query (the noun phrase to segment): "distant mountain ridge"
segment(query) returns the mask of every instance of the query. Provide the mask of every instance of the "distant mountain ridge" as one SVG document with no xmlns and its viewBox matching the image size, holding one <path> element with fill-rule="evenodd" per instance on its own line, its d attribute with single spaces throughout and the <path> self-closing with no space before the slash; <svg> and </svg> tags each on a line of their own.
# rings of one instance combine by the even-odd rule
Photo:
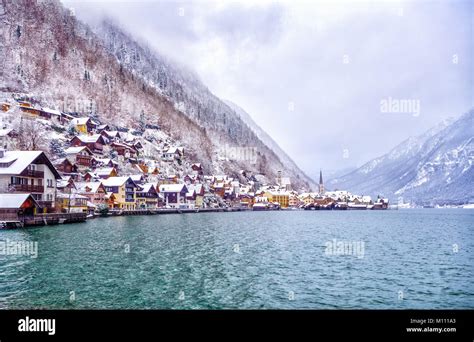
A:
<svg viewBox="0 0 474 342">
<path fill-rule="evenodd" d="M 470 110 L 456 120 L 447 120 L 417 137 L 413 137 L 406 140 L 381 157 L 373 159 L 356 170 L 338 178 L 332 179 L 327 182 L 327 187 L 334 189 L 346 189 L 357 193 L 375 196 L 379 194 L 388 197 L 393 201 L 399 198 L 418 204 L 460 204 L 474 201 L 474 172 L 472 167 L 474 160 L 474 110 Z"/>
</svg>

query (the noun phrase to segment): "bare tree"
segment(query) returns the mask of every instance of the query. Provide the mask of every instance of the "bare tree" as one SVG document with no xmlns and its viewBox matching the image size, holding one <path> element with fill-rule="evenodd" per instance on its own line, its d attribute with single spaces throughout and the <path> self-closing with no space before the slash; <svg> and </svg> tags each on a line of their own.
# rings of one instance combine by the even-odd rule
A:
<svg viewBox="0 0 474 342">
<path fill-rule="evenodd" d="M 19 121 L 16 122 L 15 129 L 18 133 L 17 142 L 17 148 L 28 151 L 34 151 L 38 150 L 47 151 L 48 148 L 45 129 L 40 123 L 35 120 L 25 119 L 22 116 Z"/>
</svg>

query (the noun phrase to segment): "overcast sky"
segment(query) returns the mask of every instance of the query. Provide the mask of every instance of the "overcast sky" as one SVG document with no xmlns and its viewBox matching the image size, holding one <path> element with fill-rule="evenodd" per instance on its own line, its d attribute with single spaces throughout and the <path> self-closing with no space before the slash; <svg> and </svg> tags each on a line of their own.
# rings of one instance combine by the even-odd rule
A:
<svg viewBox="0 0 474 342">
<path fill-rule="evenodd" d="M 233 101 L 246 110 L 306 172 L 313 176 L 320 169 L 331 170 L 357 166 L 384 153 L 411 135 L 417 135 L 446 118 L 460 115 L 473 106 L 473 22 L 474 6 L 468 1 L 369 2 L 263 1 L 116 1 L 62 1 L 69 7 L 73 7 L 80 18 L 92 22 L 104 14 L 116 19 L 123 27 L 148 43 L 158 51 L 194 69 L 209 88 L 219 97 Z M 397 108 L 403 99 L 411 107 Z"/>
</svg>

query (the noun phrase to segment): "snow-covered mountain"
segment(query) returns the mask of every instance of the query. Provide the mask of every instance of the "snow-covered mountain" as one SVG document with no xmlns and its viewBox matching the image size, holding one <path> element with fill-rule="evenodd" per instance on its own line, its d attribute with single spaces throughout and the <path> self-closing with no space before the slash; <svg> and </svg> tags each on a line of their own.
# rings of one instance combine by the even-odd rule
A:
<svg viewBox="0 0 474 342">
<path fill-rule="evenodd" d="M 472 167 L 474 160 L 474 109 L 455 120 L 445 121 L 420 136 L 407 139 L 385 155 L 370 161 L 358 169 L 339 178 L 330 180 L 327 184 L 327 188 L 338 189 L 346 189 L 358 193 L 372 195 L 382 195 L 389 197 L 392 201 L 402 197 L 404 201 L 409 201 L 419 204 L 449 204 L 466 203 L 474 200 L 474 172 Z"/>
<path fill-rule="evenodd" d="M 273 180 L 278 170 L 292 178 L 296 188 L 310 188 L 311 179 L 292 164 L 288 164 L 260 139 L 228 105 L 212 94 L 193 72 L 175 64 L 132 37 L 109 21 L 105 21 L 98 27 L 91 28 L 79 20 L 57 0 L 47 1 L 0 1 L 0 92 L 4 94 L 21 94 L 50 107 L 72 112 L 95 115 L 103 122 L 134 129 L 144 119 L 148 124 L 159 125 L 167 134 L 186 148 L 187 154 L 203 164 L 205 170 L 211 173 L 225 172 L 230 175 L 236 175 L 243 169 L 262 174 L 269 180 Z M 241 150 L 243 158 L 229 158 L 221 153 L 223 146 L 232 148 L 232 157 Z M 248 150 L 256 155 L 248 156 Z"/>
<path fill-rule="evenodd" d="M 231 101 L 225 100 L 226 104 L 233 110 L 237 113 L 244 122 L 257 136 L 261 141 L 273 151 L 274 151 L 283 164 L 291 170 L 296 174 L 304 174 L 297 165 L 288 155 L 274 140 L 265 130 L 255 123 L 250 114 L 249 114 L 242 108 L 236 104 Z M 317 185 L 310 179 L 313 186 Z"/>
</svg>

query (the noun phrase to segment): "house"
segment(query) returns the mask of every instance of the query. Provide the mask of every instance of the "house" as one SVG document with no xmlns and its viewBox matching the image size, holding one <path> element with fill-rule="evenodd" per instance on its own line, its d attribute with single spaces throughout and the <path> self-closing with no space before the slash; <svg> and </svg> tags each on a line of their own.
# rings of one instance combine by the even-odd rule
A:
<svg viewBox="0 0 474 342">
<path fill-rule="evenodd" d="M 95 166 L 95 162 L 93 160 L 93 155 L 94 155 L 90 149 L 88 147 L 84 146 L 80 146 L 76 147 L 70 147 L 65 150 L 65 153 L 68 159 L 70 159 L 78 166 L 86 167 L 88 168 L 93 167 Z"/>
<path fill-rule="evenodd" d="M 205 193 L 205 190 L 203 184 L 194 184 L 196 185 L 191 185 L 187 186 L 188 190 L 188 192 L 186 196 L 187 200 L 192 202 L 196 208 L 202 208 L 204 205 L 203 201 Z"/>
<path fill-rule="evenodd" d="M 159 186 L 159 191 L 164 197 L 165 206 L 170 207 L 178 208 L 182 205 L 186 204 L 186 197 L 188 190 L 185 184 L 163 184 Z"/>
<path fill-rule="evenodd" d="M 138 172 L 145 174 L 143 175 L 148 175 L 149 169 L 148 171 L 148 166 L 144 164 L 135 164 L 134 166 Z"/>
<path fill-rule="evenodd" d="M 189 175 L 185 175 L 183 178 L 183 180 L 187 185 L 191 184 L 195 182 L 195 178 L 193 176 Z"/>
<path fill-rule="evenodd" d="M 76 182 L 77 193 L 87 197 L 89 202 L 95 205 L 102 204 L 107 204 L 107 194 L 106 189 L 102 182 Z"/>
<path fill-rule="evenodd" d="M 57 204 L 59 208 L 60 208 L 62 212 L 71 213 L 88 213 L 88 197 L 81 195 L 77 193 L 61 193 L 57 195 Z"/>
<path fill-rule="evenodd" d="M 42 210 L 41 207 L 31 194 L 0 194 L 0 221 L 21 221 L 25 217 L 29 217 L 33 216 Z"/>
<path fill-rule="evenodd" d="M 19 105 L 19 107 L 22 112 L 22 114 L 24 114 L 27 116 L 36 118 L 40 116 L 40 109 L 34 107 L 31 103 L 27 102 L 20 102 Z"/>
<path fill-rule="evenodd" d="M 70 175 L 77 174 L 78 172 L 78 167 L 67 158 L 63 158 L 53 161 L 53 165 L 54 165 L 58 172 L 62 173 L 64 175 Z"/>
<path fill-rule="evenodd" d="M 132 144 L 134 145 L 132 145 L 137 152 L 141 150 L 143 150 L 143 146 L 141 142 L 137 140 L 137 141 Z"/>
<path fill-rule="evenodd" d="M 70 146 L 73 147 L 85 146 L 89 148 L 91 152 L 96 153 L 102 153 L 103 150 L 103 146 L 107 143 L 106 142 L 103 137 L 99 134 L 94 134 L 96 135 L 80 135 L 73 137 L 70 141 Z"/>
<path fill-rule="evenodd" d="M 95 127 L 96 127 L 90 117 L 80 117 L 78 118 L 73 118 L 70 122 L 70 123 L 78 133 L 82 134 L 86 134 L 92 132 Z"/>
<path fill-rule="evenodd" d="M 115 142 L 114 141 L 111 145 L 112 149 L 115 150 L 118 155 L 121 156 L 126 159 L 133 158 L 135 158 L 137 154 L 137 151 L 132 147 L 127 144 Z"/>
<path fill-rule="evenodd" d="M 56 194 L 56 181 L 62 178 L 44 152 L 40 151 L 8 151 L 0 150 L 0 193 L 30 193 L 37 203 L 44 209 L 53 208 L 54 206 Z"/>
<path fill-rule="evenodd" d="M 142 174 L 134 174 L 129 176 L 136 184 L 144 184 L 146 180 L 144 175 Z"/>
<path fill-rule="evenodd" d="M 110 141 L 115 142 L 119 142 L 121 138 L 120 132 L 118 131 L 113 131 L 103 130 L 99 132 L 101 135 Z"/>
<path fill-rule="evenodd" d="M 270 202 L 279 204 L 281 208 L 287 208 L 289 205 L 289 192 L 283 191 L 271 191 L 269 192 L 265 192 L 264 196 L 268 197 Z"/>
<path fill-rule="evenodd" d="M 300 206 L 301 203 L 296 192 L 291 192 L 289 193 L 288 206 L 291 207 L 296 207 Z"/>
<path fill-rule="evenodd" d="M 221 197 L 222 198 L 224 198 L 225 194 L 225 186 L 224 182 L 217 182 L 213 184 L 211 188 L 214 194 L 215 194 Z"/>
<path fill-rule="evenodd" d="M 95 169 L 93 173 L 97 178 L 102 179 L 106 179 L 110 177 L 117 177 L 118 175 L 118 174 L 117 170 L 113 167 L 106 167 L 104 168 L 99 168 Z"/>
<path fill-rule="evenodd" d="M 311 193 L 304 193 L 299 196 L 300 201 L 301 201 L 305 204 L 303 205 L 308 205 L 314 203 L 314 198 L 315 200 L 316 195 Z"/>
<path fill-rule="evenodd" d="M 176 184 L 178 183 L 179 177 L 176 175 L 170 175 L 166 177 L 165 182 L 168 184 Z"/>
<path fill-rule="evenodd" d="M 111 208 L 115 208 L 129 210 L 134 210 L 136 207 L 136 192 L 139 187 L 130 177 L 126 176 L 124 177 L 111 177 L 103 181 L 107 193 L 113 193 L 115 197 L 114 206 Z"/>
<path fill-rule="evenodd" d="M 65 193 L 71 193 L 76 190 L 76 187 L 75 182 L 73 178 L 69 176 L 65 177 L 64 177 L 59 180 L 57 180 L 57 191 Z"/>
<path fill-rule="evenodd" d="M 171 161 L 181 159 L 181 158 L 184 154 L 184 149 L 180 147 L 170 147 L 167 151 L 163 153 L 163 160 L 167 161 Z"/>
<path fill-rule="evenodd" d="M 62 112 L 61 113 L 61 119 L 60 119 L 62 124 L 70 123 L 74 118 L 75 120 L 75 117 L 69 114 Z"/>
<path fill-rule="evenodd" d="M 203 171 L 201 163 L 194 163 L 194 165 L 193 163 L 191 167 L 192 169 L 194 174 L 197 175 L 202 175 L 203 173 Z"/>
<path fill-rule="evenodd" d="M 50 120 L 58 124 L 61 123 L 61 112 L 58 110 L 56 110 L 48 108 L 41 108 L 39 112 L 39 116 L 42 118 Z"/>
<path fill-rule="evenodd" d="M 12 129 L 0 129 L 0 148 L 2 148 L 6 150 L 14 148 L 15 143 L 14 139 L 18 137 L 18 133 Z"/>
<path fill-rule="evenodd" d="M 253 206 L 254 202 L 254 195 L 250 193 L 243 193 L 239 195 L 240 204 L 241 206 L 250 208 Z"/>
<path fill-rule="evenodd" d="M 31 193 L 33 197 L 42 208 L 53 208 L 56 194 L 56 180 L 61 178 L 61 176 L 43 151 L 8 151 L 0 150 L 0 192 L 7 193 Z"/>
<path fill-rule="evenodd" d="M 109 125 L 105 124 L 101 124 L 103 125 L 98 125 L 96 128 L 96 132 L 99 133 L 103 133 L 101 132 L 106 131 L 110 130 L 110 129 Z"/>
<path fill-rule="evenodd" d="M 188 191 L 186 194 L 186 201 L 188 204 L 188 206 L 194 208 L 195 206 L 196 194 L 196 190 L 195 192 L 194 186 L 186 186 L 188 187 Z"/>
<path fill-rule="evenodd" d="M 118 171 L 119 163 L 112 159 L 108 158 L 94 158 L 96 161 L 98 166 L 103 167 L 111 167 L 115 168 L 116 171 Z"/>
<path fill-rule="evenodd" d="M 156 209 L 158 206 L 158 200 L 159 196 L 155 186 L 153 183 L 146 183 L 141 185 L 136 194 L 137 204 L 137 209 Z"/>
</svg>

